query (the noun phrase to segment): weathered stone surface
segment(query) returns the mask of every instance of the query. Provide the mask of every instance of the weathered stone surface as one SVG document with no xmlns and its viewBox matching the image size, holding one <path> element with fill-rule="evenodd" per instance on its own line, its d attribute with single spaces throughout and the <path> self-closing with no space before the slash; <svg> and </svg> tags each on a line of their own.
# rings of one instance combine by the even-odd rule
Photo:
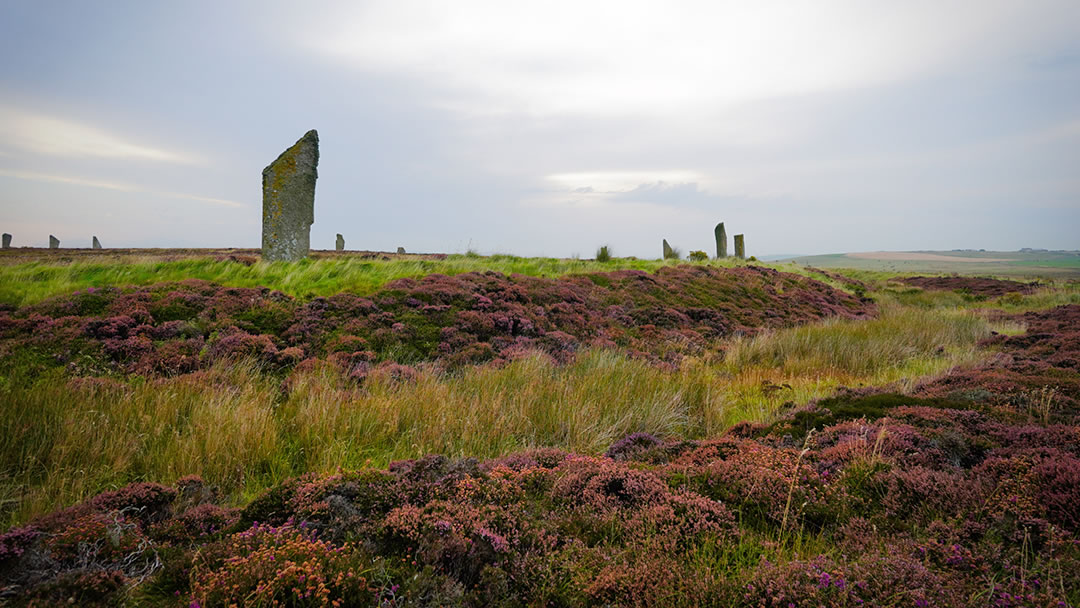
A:
<svg viewBox="0 0 1080 608">
<path fill-rule="evenodd" d="M 338 233 L 336 236 L 336 240 L 335 247 L 336 251 L 343 251 L 345 246 L 345 242 L 342 234 Z"/>
<path fill-rule="evenodd" d="M 736 257 L 741 259 L 745 258 L 744 235 L 739 234 L 734 236 L 734 245 L 735 253 Z"/>
<path fill-rule="evenodd" d="M 49 237 L 49 248 L 54 249 L 59 248 L 60 242 L 55 236 L 51 235 Z"/>
<path fill-rule="evenodd" d="M 399 246 L 397 249 L 397 254 L 406 254 L 406 250 L 402 247 Z"/>
<path fill-rule="evenodd" d="M 727 239 L 725 227 L 722 221 L 715 226 L 714 232 L 716 244 L 717 258 L 722 258 L 727 257 Z"/>
<path fill-rule="evenodd" d="M 2 238 L 2 248 L 7 249 L 11 247 L 12 235 L 8 233 L 3 233 Z"/>
<path fill-rule="evenodd" d="M 311 130 L 263 170 L 263 212 L 262 257 L 268 261 L 296 261 L 307 256 L 310 250 L 310 227 L 314 220 L 314 198 L 319 156 L 317 131 Z"/>
<path fill-rule="evenodd" d="M 102 247 L 97 237 L 93 235 L 92 240 L 92 248 L 95 249 L 102 249 Z"/>
<path fill-rule="evenodd" d="M 663 259 L 670 259 L 674 257 L 674 252 L 666 240 L 665 238 L 662 243 L 663 249 Z"/>
</svg>

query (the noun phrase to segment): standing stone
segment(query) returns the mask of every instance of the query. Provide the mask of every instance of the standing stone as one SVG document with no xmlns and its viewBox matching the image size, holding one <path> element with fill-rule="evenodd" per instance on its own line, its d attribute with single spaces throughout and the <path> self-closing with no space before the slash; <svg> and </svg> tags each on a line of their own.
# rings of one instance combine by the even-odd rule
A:
<svg viewBox="0 0 1080 608">
<path fill-rule="evenodd" d="M 338 233 L 336 236 L 336 242 L 335 247 L 336 251 L 343 251 L 345 246 L 345 242 L 342 234 Z"/>
<path fill-rule="evenodd" d="M 55 236 L 51 235 L 49 237 L 49 249 L 55 249 L 59 248 L 60 242 Z"/>
<path fill-rule="evenodd" d="M 715 227 L 714 232 L 716 244 L 717 258 L 723 258 L 727 257 L 727 238 L 724 223 L 720 222 Z"/>
<path fill-rule="evenodd" d="M 406 254 L 406 250 L 402 247 L 399 246 L 397 249 L 397 254 Z"/>
<path fill-rule="evenodd" d="M 92 248 L 95 249 L 102 249 L 102 247 L 97 237 L 93 235 L 92 240 Z"/>
<path fill-rule="evenodd" d="M 305 258 L 310 250 L 310 227 L 314 220 L 314 198 L 319 156 L 317 131 L 311 130 L 263 170 L 263 213 L 262 256 L 265 261 L 295 261 Z"/>
<path fill-rule="evenodd" d="M 2 238 L 2 249 L 8 249 L 11 247 L 12 235 L 8 233 L 3 233 Z"/>
<path fill-rule="evenodd" d="M 668 243 L 665 238 L 662 243 L 663 249 L 663 259 L 670 259 L 674 257 L 674 252 Z"/>
<path fill-rule="evenodd" d="M 744 259 L 745 258 L 744 235 L 739 234 L 734 236 L 734 243 L 735 255 L 737 258 Z"/>
</svg>

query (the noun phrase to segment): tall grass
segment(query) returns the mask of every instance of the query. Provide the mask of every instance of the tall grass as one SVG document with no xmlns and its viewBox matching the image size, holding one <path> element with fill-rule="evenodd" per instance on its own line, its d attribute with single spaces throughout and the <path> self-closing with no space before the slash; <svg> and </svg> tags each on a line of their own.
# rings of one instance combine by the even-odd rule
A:
<svg viewBox="0 0 1080 608">
<path fill-rule="evenodd" d="M 742 420 L 769 421 L 789 402 L 801 403 L 831 394 L 838 386 L 877 385 L 900 381 L 908 383 L 978 359 L 975 343 L 990 332 L 989 324 L 972 313 L 885 305 L 878 320 L 838 321 L 771 332 L 727 342 L 725 360 L 686 359 L 677 371 L 668 371 L 610 350 L 586 351 L 570 364 L 558 365 L 539 353 L 499 368 L 483 366 L 452 375 L 424 369 L 413 382 L 376 379 L 358 387 L 328 365 L 293 373 L 287 380 L 262 371 L 253 363 L 226 365 L 176 378 L 128 382 L 69 381 L 58 375 L 31 384 L 11 380 L 0 383 L 0 512 L 12 523 L 133 480 L 171 481 L 195 473 L 220 486 L 237 502 L 286 477 L 309 471 L 326 472 L 436 453 L 487 458 L 539 445 L 596 454 L 627 433 L 642 431 L 669 438 L 711 437 Z"/>
<path fill-rule="evenodd" d="M 754 365 L 780 369 L 794 376 L 839 370 L 861 376 L 876 375 L 888 370 L 901 368 L 912 360 L 945 355 L 947 349 L 970 349 L 975 342 L 989 335 L 990 327 L 984 319 L 969 311 L 957 310 L 932 310 L 906 307 L 887 300 L 879 303 L 880 314 L 877 318 L 864 322 L 852 322 L 832 319 L 819 323 L 769 333 L 755 338 L 734 341 L 727 354 L 727 364 L 738 368 Z"/>
</svg>

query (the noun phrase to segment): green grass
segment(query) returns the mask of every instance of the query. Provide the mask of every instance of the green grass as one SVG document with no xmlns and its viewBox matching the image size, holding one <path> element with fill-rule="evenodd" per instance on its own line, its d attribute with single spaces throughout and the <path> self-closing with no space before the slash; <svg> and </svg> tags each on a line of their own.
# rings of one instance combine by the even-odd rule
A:
<svg viewBox="0 0 1080 608">
<path fill-rule="evenodd" d="M 21 306 L 38 302 L 48 297 L 91 287 L 141 285 L 188 279 L 201 279 L 236 287 L 266 286 L 299 297 L 327 296 L 346 291 L 361 294 L 371 293 L 389 281 L 403 277 L 418 278 L 432 273 L 453 274 L 488 271 L 546 277 L 556 277 L 574 273 L 600 272 L 627 269 L 654 271 L 662 266 L 678 264 L 678 260 L 644 260 L 613 258 L 607 262 L 551 258 L 526 258 L 504 255 L 484 257 L 465 254 L 448 256 L 445 260 L 414 258 L 366 259 L 356 256 L 340 256 L 306 259 L 296 263 L 276 262 L 257 262 L 249 266 L 233 261 L 221 261 L 208 257 L 169 261 L 160 258 L 127 259 L 120 261 L 74 261 L 67 263 L 36 261 L 0 266 L 0 304 Z M 722 267 L 740 265 L 734 260 L 699 262 Z"/>
</svg>

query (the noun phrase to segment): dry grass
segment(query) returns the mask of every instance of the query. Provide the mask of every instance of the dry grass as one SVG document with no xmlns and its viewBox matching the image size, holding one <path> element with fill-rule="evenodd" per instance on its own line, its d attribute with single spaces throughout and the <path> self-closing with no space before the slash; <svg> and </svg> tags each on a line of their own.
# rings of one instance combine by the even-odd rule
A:
<svg viewBox="0 0 1080 608">
<path fill-rule="evenodd" d="M 286 477 L 309 471 L 324 472 L 434 453 L 485 458 L 540 445 L 590 453 L 601 452 L 620 437 L 637 430 L 671 438 L 711 437 L 742 420 L 769 421 L 790 401 L 798 404 L 831 394 L 838 386 L 905 384 L 979 358 L 975 343 L 990 332 L 990 324 L 970 312 L 912 308 L 883 302 L 881 317 L 870 321 L 838 321 L 771 332 L 728 342 L 723 363 L 687 358 L 677 371 L 667 371 L 612 351 L 589 351 L 561 367 L 539 353 L 498 368 L 480 366 L 452 376 L 427 369 L 413 382 L 374 381 L 360 387 L 347 381 L 334 369 L 324 366 L 293 374 L 285 391 L 280 377 L 261 372 L 254 364 L 222 365 L 208 371 L 175 378 L 107 385 L 55 379 L 28 387 L 16 383 L 0 384 L 0 465 L 0 503 L 10 521 L 18 521 L 136 479 L 170 482 L 183 475 L 197 474 L 222 487 L 237 502 Z"/>
</svg>

